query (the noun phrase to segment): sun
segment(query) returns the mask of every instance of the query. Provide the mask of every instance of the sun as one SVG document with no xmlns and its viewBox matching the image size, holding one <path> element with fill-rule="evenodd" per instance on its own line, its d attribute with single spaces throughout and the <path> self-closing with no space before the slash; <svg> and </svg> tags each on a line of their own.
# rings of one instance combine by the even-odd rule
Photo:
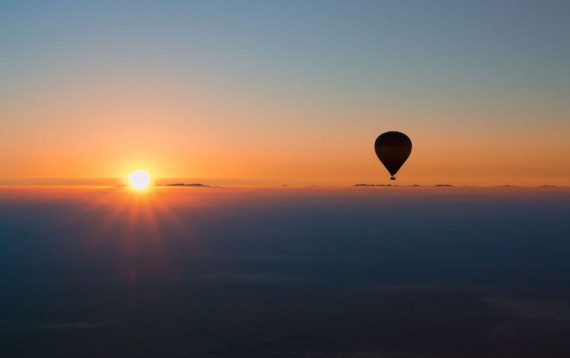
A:
<svg viewBox="0 0 570 358">
<path fill-rule="evenodd" d="M 147 171 L 140 169 L 139 169 L 132 172 L 128 175 L 128 179 L 129 183 L 134 189 L 138 190 L 142 190 L 148 188 L 151 183 L 151 179 L 150 175 Z"/>
</svg>

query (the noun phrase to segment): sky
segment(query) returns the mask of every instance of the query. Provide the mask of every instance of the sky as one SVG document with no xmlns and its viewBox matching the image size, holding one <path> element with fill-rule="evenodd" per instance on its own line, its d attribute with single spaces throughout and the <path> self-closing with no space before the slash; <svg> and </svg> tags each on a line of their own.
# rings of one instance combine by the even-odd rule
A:
<svg viewBox="0 0 570 358">
<path fill-rule="evenodd" d="M 517 185 L 570 185 L 570 21 L 570 3 L 566 1 L 215 1 L 0 1 L 0 183 L 25 183 L 33 180 L 122 178 L 132 169 L 145 168 L 158 178 L 188 178 L 221 183 L 321 184 L 388 183 L 388 174 L 375 157 L 373 142 L 382 131 L 399 130 L 409 135 L 415 145 L 410 158 L 397 175 L 400 184 Z"/>
</svg>

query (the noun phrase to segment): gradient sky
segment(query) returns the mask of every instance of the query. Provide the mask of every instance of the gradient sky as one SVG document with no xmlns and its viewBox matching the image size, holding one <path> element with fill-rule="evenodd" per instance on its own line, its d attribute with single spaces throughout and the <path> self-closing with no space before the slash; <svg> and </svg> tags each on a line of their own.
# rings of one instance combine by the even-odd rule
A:
<svg viewBox="0 0 570 358">
<path fill-rule="evenodd" d="M 98 178 L 121 177 L 136 167 L 148 168 L 156 177 L 187 178 L 226 182 L 351 184 L 357 182 L 387 182 L 388 175 L 375 157 L 372 144 L 379 133 L 395 129 L 407 133 L 415 143 L 411 157 L 399 174 L 399 183 L 570 185 L 570 2 L 566 1 L 198 1 L 0 1 L 0 182 L 21 182 L 36 178 Z"/>
</svg>

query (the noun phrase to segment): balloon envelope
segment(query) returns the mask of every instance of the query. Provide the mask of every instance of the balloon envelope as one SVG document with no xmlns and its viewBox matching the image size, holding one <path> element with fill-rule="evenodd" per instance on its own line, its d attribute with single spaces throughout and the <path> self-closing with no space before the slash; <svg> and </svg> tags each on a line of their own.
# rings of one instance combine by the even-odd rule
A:
<svg viewBox="0 0 570 358">
<path fill-rule="evenodd" d="M 410 155 L 412 148 L 412 143 L 409 137 L 401 132 L 393 131 L 382 133 L 375 141 L 375 151 L 379 159 L 391 175 L 391 179 L 394 180 L 394 176 L 402 166 Z"/>
</svg>

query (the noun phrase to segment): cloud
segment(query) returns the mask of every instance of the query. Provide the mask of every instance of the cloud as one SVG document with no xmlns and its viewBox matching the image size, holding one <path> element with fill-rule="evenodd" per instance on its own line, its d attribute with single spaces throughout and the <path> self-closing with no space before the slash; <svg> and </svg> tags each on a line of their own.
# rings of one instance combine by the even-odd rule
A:
<svg viewBox="0 0 570 358">
<path fill-rule="evenodd" d="M 68 322 L 46 323 L 30 323 L 25 321 L 19 320 L 2 320 L 0 323 L 0 327 L 7 330 L 14 331 L 41 331 L 64 330 L 91 329 L 103 327 L 104 323 L 102 322 L 96 322 L 78 321 Z"/>
<path fill-rule="evenodd" d="M 173 183 L 171 184 L 163 184 L 159 186 L 181 187 L 209 187 L 209 186 L 204 184 L 198 183 Z"/>
</svg>

